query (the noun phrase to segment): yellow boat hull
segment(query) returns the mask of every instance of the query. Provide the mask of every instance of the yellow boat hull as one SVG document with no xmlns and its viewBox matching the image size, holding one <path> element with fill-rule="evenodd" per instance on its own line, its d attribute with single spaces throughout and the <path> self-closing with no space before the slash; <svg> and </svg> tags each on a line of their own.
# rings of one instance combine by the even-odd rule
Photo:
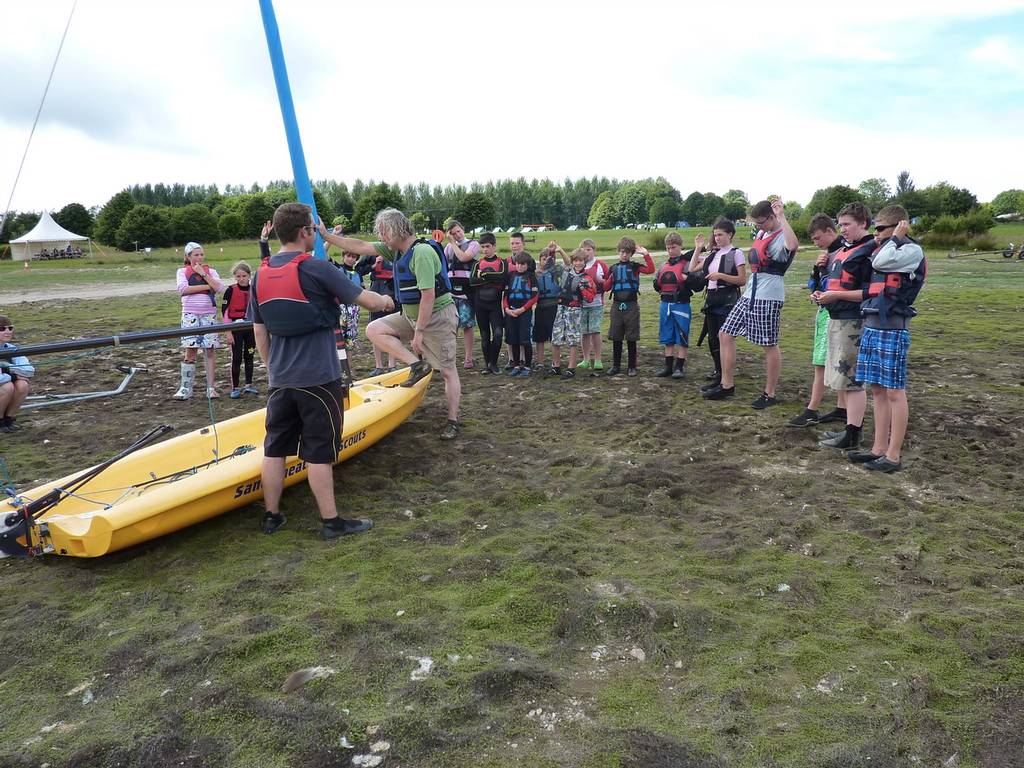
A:
<svg viewBox="0 0 1024 768">
<path fill-rule="evenodd" d="M 263 496 L 260 474 L 263 457 L 265 408 L 216 424 L 216 433 L 210 426 L 139 450 L 113 464 L 41 516 L 32 530 L 32 544 L 42 544 L 45 552 L 78 557 L 96 557 L 168 534 L 256 501 Z M 341 462 L 353 457 L 390 433 L 415 411 L 425 393 L 429 375 L 409 388 L 397 386 L 408 377 L 407 368 L 356 383 L 350 390 L 345 409 L 342 448 L 336 461 Z M 0 524 L 18 512 L 18 503 L 37 499 L 55 488 L 63 488 L 81 472 L 25 492 L 17 498 L 0 501 Z M 306 463 L 295 457 L 287 457 L 285 486 L 301 482 L 307 476 Z"/>
</svg>

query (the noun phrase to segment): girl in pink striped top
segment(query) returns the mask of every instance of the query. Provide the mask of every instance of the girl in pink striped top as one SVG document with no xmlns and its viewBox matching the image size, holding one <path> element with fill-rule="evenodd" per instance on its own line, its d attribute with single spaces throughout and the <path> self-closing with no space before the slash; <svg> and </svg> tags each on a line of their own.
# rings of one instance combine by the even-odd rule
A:
<svg viewBox="0 0 1024 768">
<path fill-rule="evenodd" d="M 215 324 L 217 320 L 216 294 L 224 288 L 217 271 L 204 263 L 205 255 L 201 245 L 190 241 L 184 248 L 184 266 L 177 270 L 176 282 L 182 305 L 181 328 L 201 328 Z M 195 376 L 195 365 L 197 349 L 204 349 L 208 398 L 218 398 L 219 394 L 215 387 L 215 350 L 220 346 L 219 335 L 198 332 L 181 338 L 184 358 L 181 367 L 181 388 L 172 396 L 179 401 L 192 397 Z"/>
</svg>

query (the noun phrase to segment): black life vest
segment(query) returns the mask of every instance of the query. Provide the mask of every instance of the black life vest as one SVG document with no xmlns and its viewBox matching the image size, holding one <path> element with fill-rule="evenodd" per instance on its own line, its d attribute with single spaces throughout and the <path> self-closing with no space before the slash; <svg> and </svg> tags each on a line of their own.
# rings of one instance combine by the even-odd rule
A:
<svg viewBox="0 0 1024 768">
<path fill-rule="evenodd" d="M 917 311 L 912 306 L 923 286 L 927 276 L 927 259 L 923 256 L 913 272 L 882 272 L 873 270 L 870 282 L 866 290 L 867 298 L 861 306 L 861 314 L 865 317 L 876 314 L 883 324 L 887 324 L 889 315 L 895 315 L 908 319 L 917 315 Z"/>
<path fill-rule="evenodd" d="M 826 290 L 833 291 L 856 290 L 864 286 L 858 273 L 847 270 L 848 262 L 855 262 L 857 257 L 868 257 L 874 249 L 874 238 L 868 235 L 855 243 L 843 246 L 830 256 L 829 268 Z M 837 319 L 855 319 L 860 317 L 860 301 L 852 301 L 840 300 L 827 305 L 830 317 Z"/>
<path fill-rule="evenodd" d="M 580 307 L 581 303 L 593 301 L 596 296 L 596 291 L 592 278 L 587 272 L 577 273 L 573 269 L 564 276 L 560 287 L 559 304 L 571 307 Z"/>
<path fill-rule="evenodd" d="M 560 290 L 559 284 L 550 270 L 536 272 L 536 276 L 538 291 L 539 305 L 549 307 L 557 303 Z"/>
<path fill-rule="evenodd" d="M 662 302 L 671 303 L 688 303 L 692 296 L 692 292 L 687 285 L 687 260 L 681 256 L 674 262 L 670 259 L 661 268 L 654 282 L 655 289 L 659 292 Z"/>
<path fill-rule="evenodd" d="M 453 257 L 449 263 L 448 268 L 448 272 L 452 295 L 465 298 L 469 290 L 473 266 L 477 263 L 475 258 L 468 261 L 461 261 L 453 253 Z M 471 241 L 466 240 L 459 244 L 460 249 L 466 250 L 463 246 L 468 247 Z"/>
<path fill-rule="evenodd" d="M 375 256 L 374 261 L 370 271 L 370 289 L 375 292 L 394 297 L 393 271 L 391 262 L 382 258 L 379 265 Z"/>
<path fill-rule="evenodd" d="M 741 290 L 739 285 L 731 284 L 721 280 L 716 280 L 716 288 L 706 287 L 705 302 L 701 312 L 708 314 L 718 315 L 727 314 L 739 299 Z M 718 267 L 716 271 L 729 276 L 738 276 L 739 272 L 736 263 L 735 255 L 738 249 L 732 248 L 728 252 L 722 255 L 719 259 Z M 708 262 L 708 268 L 714 256 Z"/>
<path fill-rule="evenodd" d="M 416 240 L 405 253 L 396 260 L 393 267 L 394 273 L 393 279 L 396 293 L 402 305 L 418 305 L 421 300 L 421 292 L 417 286 L 417 279 L 411 268 L 412 258 L 416 245 L 423 244 L 431 246 L 441 262 L 439 270 L 435 275 L 434 285 L 435 293 L 435 299 L 451 292 L 451 285 L 448 273 L 447 261 L 442 247 L 434 240 L 421 239 Z"/>
<path fill-rule="evenodd" d="M 246 315 L 249 302 L 250 290 L 251 285 L 245 287 L 235 284 L 229 288 L 230 294 L 225 312 L 227 318 L 231 320 L 244 319 Z"/>
<path fill-rule="evenodd" d="M 612 282 L 612 297 L 614 301 L 619 303 L 637 301 L 640 283 L 638 273 L 639 265 L 631 262 L 624 262 L 620 260 L 611 267 Z"/>
<path fill-rule="evenodd" d="M 749 251 L 750 256 L 748 262 L 753 273 L 763 272 L 767 274 L 784 275 L 795 257 L 795 251 L 791 253 L 786 261 L 777 261 L 772 259 L 768 252 L 768 245 L 783 233 L 781 227 L 766 237 L 754 240 Z"/>
<path fill-rule="evenodd" d="M 207 295 L 212 305 L 216 307 L 215 291 L 209 285 L 203 275 L 198 272 L 190 265 L 185 267 L 185 275 L 189 286 L 203 286 L 207 287 L 208 291 Z"/>
<path fill-rule="evenodd" d="M 510 276 L 509 285 L 507 293 L 508 303 L 511 308 L 517 309 L 525 305 L 534 294 L 533 289 L 534 284 L 527 274 L 516 273 Z"/>
<path fill-rule="evenodd" d="M 480 283 L 476 288 L 476 296 L 478 300 L 491 305 L 500 302 L 501 294 L 504 289 L 505 277 L 509 271 L 505 260 L 496 257 L 492 259 L 481 259 L 475 266 L 475 272 Z"/>
<path fill-rule="evenodd" d="M 270 266 L 269 259 L 264 259 L 257 272 L 256 298 L 264 324 L 272 335 L 283 336 L 294 336 L 306 334 L 323 328 L 333 328 L 338 324 L 339 313 L 338 304 L 327 305 L 310 302 L 302 290 L 300 280 L 300 265 L 313 257 L 308 253 L 301 253 L 278 268 Z"/>
</svg>

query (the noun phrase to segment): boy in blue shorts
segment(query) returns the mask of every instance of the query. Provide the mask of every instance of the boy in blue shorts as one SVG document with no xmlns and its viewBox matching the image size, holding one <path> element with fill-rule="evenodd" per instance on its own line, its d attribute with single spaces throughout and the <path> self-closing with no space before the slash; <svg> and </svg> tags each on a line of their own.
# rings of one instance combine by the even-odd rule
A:
<svg viewBox="0 0 1024 768">
<path fill-rule="evenodd" d="M 878 249 L 871 258 L 872 270 L 871 281 L 865 290 L 862 311 L 864 323 L 856 370 L 857 379 L 871 385 L 875 428 L 873 445 L 869 451 L 850 451 L 847 455 L 851 462 L 863 464 L 869 470 L 891 473 L 902 469 L 901 452 L 909 417 L 906 393 L 907 357 L 910 344 L 909 329 L 910 321 L 917 313 L 912 306 L 925 281 L 927 264 L 923 251 L 907 234 L 910 226 L 908 213 L 903 207 L 891 204 L 878 213 L 874 230 Z"/>
</svg>

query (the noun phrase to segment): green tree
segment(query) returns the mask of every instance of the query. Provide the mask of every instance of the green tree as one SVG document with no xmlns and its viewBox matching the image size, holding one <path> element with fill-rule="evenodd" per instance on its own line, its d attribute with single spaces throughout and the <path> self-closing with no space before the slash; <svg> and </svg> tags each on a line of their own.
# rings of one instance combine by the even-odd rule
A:
<svg viewBox="0 0 1024 768">
<path fill-rule="evenodd" d="M 697 192 L 693 192 L 683 201 L 681 214 L 683 219 L 688 222 L 691 226 L 696 225 L 704 202 L 704 194 Z"/>
<path fill-rule="evenodd" d="M 897 177 L 897 183 L 895 195 L 898 197 L 907 193 L 915 191 L 915 185 L 908 170 L 902 170 Z"/>
<path fill-rule="evenodd" d="M 349 217 L 343 214 L 339 214 L 334 217 L 331 222 L 331 227 L 342 226 L 342 232 L 346 233 L 350 231 L 351 223 Z"/>
<path fill-rule="evenodd" d="M 232 210 L 221 215 L 218 220 L 218 227 L 221 239 L 240 239 L 244 237 L 245 231 L 244 223 L 240 214 Z"/>
<path fill-rule="evenodd" d="M 802 216 L 804 209 L 798 202 L 792 201 L 788 201 L 784 203 L 784 211 L 786 218 L 792 222 L 798 220 Z"/>
<path fill-rule="evenodd" d="M 278 203 L 295 200 L 294 195 L 289 195 L 285 192 L 269 192 L 263 193 L 248 193 L 238 196 L 237 211 L 243 223 L 243 237 L 250 238 L 257 237 L 266 221 L 271 220 Z M 276 204 L 270 200 L 274 197 L 281 201 Z"/>
<path fill-rule="evenodd" d="M 615 226 L 617 222 L 617 213 L 614 198 L 614 193 L 609 190 L 607 190 L 598 195 L 590 210 L 587 220 L 588 226 L 596 226 L 600 229 L 609 229 Z"/>
<path fill-rule="evenodd" d="M 409 217 L 410 221 L 416 231 L 422 231 L 430 227 L 430 219 L 426 214 L 421 211 L 416 211 Z"/>
<path fill-rule="evenodd" d="M 739 200 L 725 198 L 724 216 L 733 221 L 745 218 L 749 204 Z"/>
<path fill-rule="evenodd" d="M 815 213 L 824 213 L 835 218 L 840 210 L 848 203 L 861 201 L 861 196 L 858 191 L 846 185 L 836 185 L 817 190 L 812 197 L 806 208 Z"/>
<path fill-rule="evenodd" d="M 647 197 L 644 189 L 638 184 L 625 184 L 615 192 L 614 199 L 617 217 L 621 222 L 629 224 L 637 224 L 646 222 L 648 217 L 647 208 Z"/>
<path fill-rule="evenodd" d="M 991 202 L 992 211 L 994 215 L 1016 214 L 1020 214 L 1024 213 L 1024 190 L 1018 189 L 1005 190 L 996 195 Z"/>
<path fill-rule="evenodd" d="M 126 190 L 116 194 L 103 206 L 96 218 L 93 231 L 93 238 L 104 244 L 111 245 L 117 245 L 117 232 L 126 215 L 137 205 L 130 192 Z"/>
<path fill-rule="evenodd" d="M 649 222 L 653 224 L 659 223 L 663 223 L 671 227 L 680 219 L 682 207 L 680 203 L 670 197 L 658 197 L 651 206 L 649 210 Z"/>
<path fill-rule="evenodd" d="M 8 242 L 12 239 L 16 239 L 27 233 L 38 224 L 41 216 L 39 213 L 26 211 L 22 212 L 11 211 L 4 223 L 3 230 L 0 234 L 0 242 Z"/>
<path fill-rule="evenodd" d="M 69 203 L 53 216 L 54 220 L 62 227 L 74 233 L 87 237 L 91 236 L 94 223 L 92 215 L 84 206 L 78 203 Z"/>
<path fill-rule="evenodd" d="M 135 250 L 137 244 L 139 248 L 146 247 L 166 247 L 172 244 L 172 222 L 165 211 L 149 205 L 135 205 L 124 217 L 115 234 L 115 246 L 125 252 Z"/>
<path fill-rule="evenodd" d="M 926 213 L 930 215 L 947 215 L 955 217 L 964 215 L 978 206 L 977 197 L 967 189 L 956 187 L 947 182 L 943 181 L 926 188 L 920 191 L 924 198 Z"/>
<path fill-rule="evenodd" d="M 871 209 L 872 213 L 877 213 L 887 202 L 892 197 L 892 193 L 888 183 L 883 178 L 871 178 L 863 181 L 859 184 L 857 190 L 861 197 L 861 201 Z"/>
<path fill-rule="evenodd" d="M 183 207 L 172 209 L 170 215 L 172 226 L 172 236 L 174 244 L 183 244 L 190 241 L 205 243 L 215 242 L 219 239 L 220 235 L 217 219 L 205 205 L 200 203 L 193 203 Z"/>
<path fill-rule="evenodd" d="M 379 211 L 389 207 L 401 210 L 404 204 L 400 194 L 396 194 L 388 184 L 382 182 L 375 185 L 358 200 L 353 218 L 357 230 L 361 232 L 369 232 L 372 227 L 374 218 Z"/>
<path fill-rule="evenodd" d="M 495 204 L 481 192 L 469 192 L 460 199 L 453 212 L 453 217 L 462 223 L 465 229 L 469 230 L 481 226 L 493 226 L 495 219 Z"/>
<path fill-rule="evenodd" d="M 704 193 L 702 202 L 697 211 L 697 219 L 696 223 L 702 226 L 711 225 L 718 217 L 723 215 L 725 210 L 725 203 L 723 198 L 714 193 Z"/>
</svg>

